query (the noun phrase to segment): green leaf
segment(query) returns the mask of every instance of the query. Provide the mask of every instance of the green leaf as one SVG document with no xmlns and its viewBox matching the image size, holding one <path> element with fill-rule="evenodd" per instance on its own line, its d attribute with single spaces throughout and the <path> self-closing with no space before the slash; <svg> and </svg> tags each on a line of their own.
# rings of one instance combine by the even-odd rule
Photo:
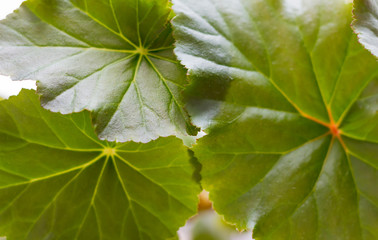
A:
<svg viewBox="0 0 378 240">
<path fill-rule="evenodd" d="M 0 74 L 11 75 L 13 80 L 38 79 L 38 93 L 42 95 L 41 102 L 44 107 L 55 112 L 67 113 L 78 112 L 84 109 L 94 110 L 94 124 L 99 137 L 107 140 L 147 142 L 160 136 L 179 135 L 177 136 L 196 135 L 197 129 L 192 125 L 187 113 L 183 108 L 181 92 L 187 82 L 186 71 L 177 61 L 173 53 L 173 40 L 170 26 L 167 22 L 172 16 L 168 0 L 29 0 L 5 20 L 0 22 Z"/>
<path fill-rule="evenodd" d="M 90 114 L 86 111 L 69 115 L 52 113 L 40 107 L 38 98 L 34 91 L 24 90 L 19 96 L 0 102 L 0 236 L 7 236 L 7 240 L 74 239 L 90 240 L 101 239 L 165 239 L 175 236 L 178 228 L 184 224 L 186 219 L 196 212 L 197 198 L 200 188 L 192 179 L 193 168 L 189 161 L 189 155 L 181 140 L 173 137 L 163 138 L 145 144 L 129 142 L 121 145 L 97 140 L 90 121 Z"/>
<path fill-rule="evenodd" d="M 354 0 L 354 11 L 353 9 L 354 16 L 353 27 L 355 31 L 359 36 L 359 40 L 361 44 L 362 44 L 378 58 L 378 2 L 375 0 Z"/>
<path fill-rule="evenodd" d="M 240 229 L 253 228 L 254 239 L 322 239 L 378 239 L 378 113 L 378 64 L 375 58 L 359 44 L 350 27 L 352 5 L 343 0 L 309 0 L 295 1 L 277 0 L 234 0 L 231 5 L 228 0 L 174 0 L 174 10 L 177 16 L 173 21 L 177 41 L 175 53 L 188 69 L 193 82 L 187 92 L 189 103 L 188 108 L 195 124 L 204 128 L 208 135 L 199 140 L 194 152 L 202 164 L 202 183 L 204 188 L 209 191 L 216 210 Z"/>
</svg>

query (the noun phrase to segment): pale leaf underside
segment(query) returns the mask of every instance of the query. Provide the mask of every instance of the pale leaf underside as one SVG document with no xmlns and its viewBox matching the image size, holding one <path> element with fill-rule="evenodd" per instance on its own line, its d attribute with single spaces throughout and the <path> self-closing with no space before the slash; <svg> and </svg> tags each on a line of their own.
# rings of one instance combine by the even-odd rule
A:
<svg viewBox="0 0 378 240">
<path fill-rule="evenodd" d="M 378 58 L 378 1 L 374 0 L 354 0 L 354 7 L 353 11 L 354 15 L 353 27 L 355 31 L 359 36 L 359 41 L 370 51 Z"/>
<path fill-rule="evenodd" d="M 29 0 L 6 19 L 0 22 L 0 73 L 11 76 L 13 80 L 38 79 L 38 93 L 42 95 L 41 102 L 44 107 L 55 112 L 68 113 L 79 112 L 84 109 L 93 110 L 94 124 L 100 139 L 123 142 L 131 140 L 138 142 L 147 142 L 162 136 L 176 135 L 181 136 L 197 134 L 191 123 L 189 117 L 183 107 L 182 99 L 180 94 L 187 82 L 185 69 L 178 63 L 173 53 L 173 40 L 169 23 L 170 11 L 167 0 L 144 1 L 140 0 L 110 0 L 106 1 L 88 0 Z"/>
</svg>

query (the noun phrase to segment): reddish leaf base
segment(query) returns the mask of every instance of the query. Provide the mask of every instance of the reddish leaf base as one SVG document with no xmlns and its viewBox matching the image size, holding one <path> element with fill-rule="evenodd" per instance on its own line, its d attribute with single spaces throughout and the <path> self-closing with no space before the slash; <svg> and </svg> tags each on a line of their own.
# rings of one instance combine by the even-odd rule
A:
<svg viewBox="0 0 378 240">
<path fill-rule="evenodd" d="M 340 134 L 340 130 L 339 130 L 337 125 L 333 123 L 334 124 L 330 124 L 329 126 L 330 130 L 330 132 L 333 136 L 338 137 Z"/>
<path fill-rule="evenodd" d="M 330 131 L 327 133 L 333 135 L 333 139 L 337 138 L 342 146 L 347 153 L 348 150 L 341 136 L 342 132 L 339 128 L 341 121 L 340 121 L 336 123 L 334 120 L 330 109 L 327 109 L 328 114 L 330 121 L 329 123 L 324 122 L 320 120 L 306 114 L 307 113 L 300 112 L 302 116 L 313 121 L 322 125 L 328 128 L 329 128 Z"/>
</svg>

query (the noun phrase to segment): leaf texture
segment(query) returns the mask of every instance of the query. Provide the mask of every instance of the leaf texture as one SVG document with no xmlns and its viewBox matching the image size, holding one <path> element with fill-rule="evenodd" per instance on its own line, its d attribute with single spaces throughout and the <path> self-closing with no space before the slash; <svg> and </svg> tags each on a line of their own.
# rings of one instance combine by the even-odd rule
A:
<svg viewBox="0 0 378 240">
<path fill-rule="evenodd" d="M 25 90 L 18 96 L 0 102 L 0 236 L 7 236 L 7 240 L 73 239 L 84 240 L 107 239 L 111 240 L 132 239 L 167 239 L 175 236 L 179 227 L 183 225 L 187 218 L 196 213 L 197 197 L 200 190 L 198 185 L 192 178 L 193 169 L 187 150 L 179 139 L 172 137 L 158 139 L 147 144 L 129 142 L 116 144 L 98 140 L 91 125 L 90 114 L 86 111 L 69 115 L 52 113 L 40 107 L 38 97 L 34 91 Z"/>
<path fill-rule="evenodd" d="M 354 0 L 354 16 L 353 27 L 355 31 L 359 36 L 359 41 L 370 51 L 378 58 L 378 1 L 374 0 Z"/>
<path fill-rule="evenodd" d="M 29 0 L 6 19 L 0 22 L 0 74 L 11 75 L 13 80 L 38 79 L 38 93 L 42 95 L 41 102 L 46 109 L 65 114 L 84 110 L 94 110 L 94 123 L 96 131 L 101 139 L 124 142 L 131 140 L 138 142 L 147 142 L 162 136 L 179 135 L 177 136 L 195 135 L 197 130 L 191 123 L 188 114 L 183 108 L 181 92 L 187 82 L 186 71 L 177 61 L 173 53 L 173 41 L 170 24 L 166 22 L 172 17 L 168 0 L 41 0 Z"/>
<path fill-rule="evenodd" d="M 216 210 L 240 229 L 253 229 L 253 239 L 275 240 L 282 239 L 322 239 L 378 239 L 378 124 L 378 64 L 375 58 L 359 44 L 350 27 L 352 19 L 352 5 L 343 0 L 330 1 L 322 0 L 301 0 L 297 1 L 275 0 L 234 0 L 231 5 L 228 0 L 173 0 L 176 15 L 173 21 L 176 40 L 175 54 L 188 69 L 193 82 L 187 91 L 188 108 L 195 124 L 205 129 L 208 135 L 199 140 L 194 152 L 202 164 L 202 185 L 208 192 Z"/>
</svg>

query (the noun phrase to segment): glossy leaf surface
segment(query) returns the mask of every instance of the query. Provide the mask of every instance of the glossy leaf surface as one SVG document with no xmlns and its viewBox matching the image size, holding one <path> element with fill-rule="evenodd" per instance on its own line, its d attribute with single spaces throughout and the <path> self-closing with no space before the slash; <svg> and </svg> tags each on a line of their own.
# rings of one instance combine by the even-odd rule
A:
<svg viewBox="0 0 378 240">
<path fill-rule="evenodd" d="M 0 74 L 11 75 L 13 80 L 38 79 L 38 91 L 42 96 L 41 100 L 44 107 L 55 112 L 67 113 L 78 112 L 84 109 L 93 110 L 95 127 L 100 138 L 109 140 L 147 142 L 160 136 L 196 134 L 196 130 L 191 124 L 188 114 L 182 107 L 181 91 L 187 82 L 185 69 L 178 63 L 173 53 L 173 39 L 171 35 L 171 26 L 167 23 L 171 15 L 168 0 L 100 0 L 29 0 L 5 20 L 0 22 Z"/>
<path fill-rule="evenodd" d="M 353 9 L 355 19 L 353 23 L 353 27 L 359 36 L 359 41 L 370 51 L 378 58 L 378 0 L 354 0 L 354 11 Z"/>
<path fill-rule="evenodd" d="M 18 96 L 0 102 L 0 236 L 7 236 L 7 240 L 76 239 L 84 240 L 107 239 L 111 240 L 132 239 L 167 239 L 175 236 L 178 229 L 196 210 L 199 187 L 192 179 L 193 168 L 189 160 L 189 155 L 181 140 L 171 137 L 158 139 L 147 144 L 135 143 L 114 144 L 102 141 L 98 141 L 91 125 L 89 113 L 85 112 L 65 115 L 50 112 L 40 107 L 38 98 L 34 91 L 24 91 Z"/>
<path fill-rule="evenodd" d="M 202 182 L 205 189 L 209 191 L 216 210 L 240 229 L 253 228 L 254 239 L 309 239 L 378 239 L 378 233 L 378 117 L 377 113 L 378 107 L 378 64 L 375 58 L 359 44 L 350 27 L 352 19 L 352 5 L 343 0 L 302 0 L 298 1 L 280 0 L 234 0 L 231 5 L 228 0 L 174 0 L 174 10 L 177 16 L 173 21 L 175 31 L 177 56 L 188 69 L 193 82 L 188 90 L 189 110 L 195 124 L 204 128 L 208 135 L 199 140 L 194 152 L 203 165 Z"/>
</svg>

